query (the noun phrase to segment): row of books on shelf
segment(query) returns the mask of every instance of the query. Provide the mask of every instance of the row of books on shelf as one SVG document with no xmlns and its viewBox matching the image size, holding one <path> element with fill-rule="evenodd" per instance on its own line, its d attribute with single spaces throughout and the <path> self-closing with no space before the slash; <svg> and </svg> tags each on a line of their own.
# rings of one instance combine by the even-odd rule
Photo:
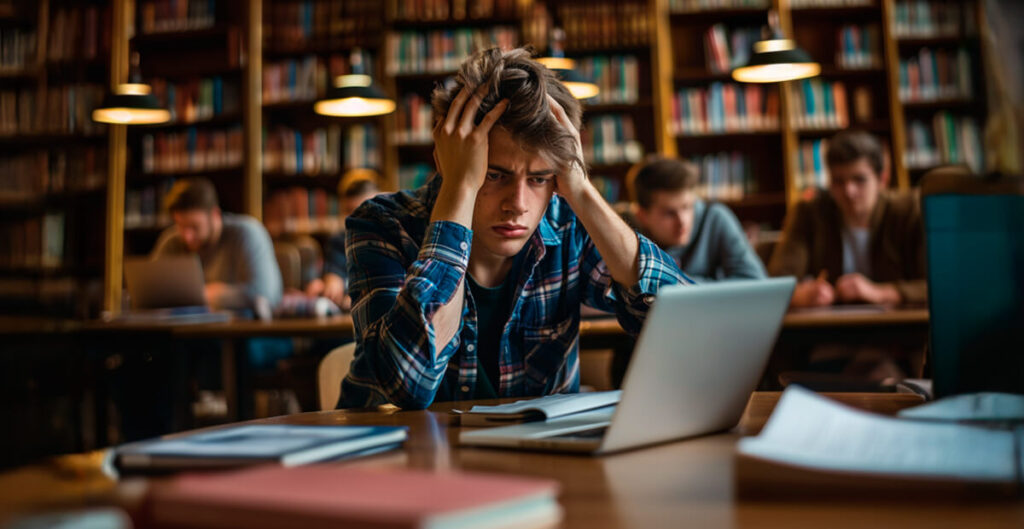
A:
<svg viewBox="0 0 1024 529">
<path fill-rule="evenodd" d="M 960 0 L 895 0 L 892 12 L 892 33 L 894 37 L 905 38 L 957 37 L 975 33 L 977 27 L 973 3 Z"/>
<path fill-rule="evenodd" d="M 882 67 L 882 56 L 880 31 L 878 25 L 874 24 L 864 25 L 848 24 L 841 27 L 838 32 L 837 37 L 836 66 L 843 69 L 857 69 L 878 68 Z"/>
<path fill-rule="evenodd" d="M 43 134 L 68 134 L 73 133 L 87 135 L 97 134 L 104 130 L 102 125 L 91 120 L 91 111 L 100 104 L 105 93 L 103 85 L 83 83 L 51 87 L 43 91 L 28 88 L 17 91 L 0 91 L 0 136 Z"/>
<path fill-rule="evenodd" d="M 791 0 L 790 5 L 792 9 L 813 8 L 828 8 L 851 7 L 855 7 L 874 6 L 877 0 Z"/>
<path fill-rule="evenodd" d="M 215 25 L 217 12 L 217 0 L 141 0 L 138 4 L 137 8 L 140 18 L 140 30 L 142 34 L 198 30 L 211 28 Z"/>
<path fill-rule="evenodd" d="M 37 217 L 0 222 L 0 267 L 10 269 L 56 268 L 62 265 L 64 260 L 65 236 L 65 215 L 60 212 L 48 212 Z"/>
<path fill-rule="evenodd" d="M 802 80 L 791 84 L 791 92 L 792 124 L 798 129 L 827 129 L 846 128 L 849 123 L 849 108 L 846 89 L 844 83 L 839 81 L 831 82 L 825 81 L 819 78 L 812 78 Z"/>
<path fill-rule="evenodd" d="M 70 191 L 84 191 L 102 187 L 106 180 L 107 147 L 89 147 L 44 149 L 0 157 L 0 175 L 4 175 L 0 180 L 0 195 L 27 197 Z"/>
<path fill-rule="evenodd" d="M 761 30 L 757 27 L 734 28 L 730 29 L 724 24 L 719 23 L 711 26 L 704 33 L 703 37 L 706 65 L 709 71 L 716 73 L 730 72 L 733 68 L 743 65 L 748 61 L 752 44 L 761 39 Z"/>
<path fill-rule="evenodd" d="M 347 47 L 355 46 L 366 36 L 377 34 L 382 31 L 384 8 L 380 0 L 305 0 L 289 2 L 273 2 L 265 11 L 263 34 L 265 46 L 274 51 L 300 50 L 313 46 L 328 44 L 332 46 Z"/>
<path fill-rule="evenodd" d="M 162 205 L 163 198 L 170 190 L 174 182 L 174 178 L 169 178 L 161 182 L 139 188 L 130 188 L 125 191 L 124 229 L 161 228 L 171 225 L 170 215 Z"/>
<path fill-rule="evenodd" d="M 771 6 L 770 0 L 669 0 L 669 6 L 670 12 L 677 13 L 685 13 L 711 10 L 724 9 L 762 8 L 766 9 Z"/>
<path fill-rule="evenodd" d="M 600 170 L 588 175 L 589 179 L 607 203 L 614 204 L 624 199 L 622 192 L 622 179 L 620 175 L 608 175 L 600 174 Z"/>
<path fill-rule="evenodd" d="M 241 93 L 239 83 L 233 80 L 227 80 L 219 76 L 175 82 L 169 82 L 163 79 L 155 79 L 151 81 L 153 93 L 162 107 L 168 109 L 171 114 L 171 122 L 182 123 L 191 123 L 209 120 L 222 115 L 240 114 Z"/>
<path fill-rule="evenodd" d="M 921 48 L 916 56 L 901 58 L 899 66 L 899 98 L 905 102 L 923 102 L 950 99 L 970 99 L 975 95 L 972 80 L 973 70 L 971 56 L 966 49 L 949 50 L 925 48 Z"/>
<path fill-rule="evenodd" d="M 458 20 L 473 19 L 508 19 L 518 16 L 519 4 L 516 0 L 441 0 L 397 1 L 393 0 L 391 4 L 395 20 L 409 22 Z"/>
<path fill-rule="evenodd" d="M 558 7 L 559 18 L 562 22 L 565 33 L 565 48 L 574 51 L 598 48 L 612 48 L 626 46 L 638 46 L 648 44 L 650 40 L 650 11 L 646 1 L 631 0 L 633 1 L 613 2 L 607 1 L 562 5 Z"/>
<path fill-rule="evenodd" d="M 310 55 L 300 58 L 265 62 L 263 66 L 262 100 L 264 104 L 297 101 L 311 101 L 323 95 L 336 77 L 351 73 L 351 54 L 335 54 L 326 58 Z M 364 50 L 358 53 L 358 59 L 363 66 L 362 72 L 372 76 L 374 62 L 371 54 Z"/>
<path fill-rule="evenodd" d="M 598 85 L 600 89 L 599 94 L 588 102 L 599 104 L 620 103 L 636 103 L 639 99 L 639 89 L 640 70 L 638 58 L 634 55 L 586 56 L 576 62 L 576 69 L 582 76 Z"/>
<path fill-rule="evenodd" d="M 12 28 L 0 27 L 0 73 L 21 72 L 31 67 L 35 61 L 37 37 L 35 31 L 16 27 Z"/>
<path fill-rule="evenodd" d="M 495 26 L 487 28 L 460 28 L 433 30 L 425 32 L 413 31 L 390 32 L 386 41 L 387 74 L 443 73 L 456 71 L 465 58 L 482 46 L 497 46 L 503 49 L 511 49 L 517 46 L 518 36 L 516 28 L 512 26 Z"/>
<path fill-rule="evenodd" d="M 715 82 L 708 87 L 688 88 L 680 89 L 672 99 L 672 119 L 670 125 L 672 133 L 679 135 L 703 135 L 741 132 L 777 130 L 779 126 L 779 96 L 776 87 L 752 84 L 721 83 Z"/>
<path fill-rule="evenodd" d="M 420 94 L 411 93 L 403 96 L 396 110 L 396 120 L 395 143 L 399 145 L 405 145 L 426 144 L 432 142 L 433 112 L 430 102 Z"/>
<path fill-rule="evenodd" d="M 201 130 L 191 127 L 183 131 L 145 134 L 142 139 L 142 169 L 144 173 L 178 173 L 241 167 L 243 160 L 243 133 L 240 125 L 223 130 Z"/>
<path fill-rule="evenodd" d="M 53 61 L 105 59 L 109 54 L 111 38 L 111 9 L 108 3 L 106 7 L 91 5 L 83 7 L 58 8 L 51 18 L 49 26 L 49 43 L 47 49 L 47 59 Z"/>
<path fill-rule="evenodd" d="M 380 136 L 377 127 L 365 124 L 352 125 L 344 128 L 337 124 L 312 130 L 300 131 L 281 126 L 270 130 L 264 130 L 263 143 L 263 169 L 268 172 L 298 175 L 331 175 L 338 174 L 342 168 L 347 169 L 358 167 L 380 167 L 382 162 L 381 155 Z"/>
<path fill-rule="evenodd" d="M 922 120 L 911 120 L 908 125 L 907 144 L 905 155 L 905 162 L 908 167 L 914 169 L 924 169 L 943 164 L 967 164 L 976 174 L 981 174 L 985 171 L 984 156 L 984 148 L 982 142 L 982 129 L 975 118 L 967 116 L 956 116 L 949 112 L 944 111 L 934 114 L 930 124 Z"/>
<path fill-rule="evenodd" d="M 413 164 L 405 164 L 399 167 L 398 176 L 398 185 L 399 189 L 415 189 L 421 187 L 435 171 L 432 165 L 424 163 L 415 163 Z"/>
<path fill-rule="evenodd" d="M 638 162 L 644 155 L 643 145 L 637 139 L 633 118 L 628 115 L 601 115 L 590 118 L 581 132 L 581 142 L 585 160 L 592 164 L 606 165 Z"/>
<path fill-rule="evenodd" d="M 828 176 L 825 162 L 828 143 L 828 139 L 801 140 L 797 157 L 797 173 L 795 177 L 795 185 L 798 190 L 810 188 L 823 188 L 828 186 Z"/>
<path fill-rule="evenodd" d="M 333 233 L 343 228 L 343 220 L 340 216 L 339 201 L 337 195 L 322 188 L 293 187 L 288 189 L 275 191 L 268 197 L 265 209 L 265 220 L 271 223 L 278 222 L 286 233 Z"/>
<path fill-rule="evenodd" d="M 753 176 L 753 168 L 749 159 L 744 153 L 737 151 L 723 152 L 694 156 L 689 159 L 699 167 L 701 177 L 697 190 L 698 194 L 706 199 L 725 201 L 734 201 L 741 200 L 744 196 L 756 193 L 756 180 Z"/>
</svg>

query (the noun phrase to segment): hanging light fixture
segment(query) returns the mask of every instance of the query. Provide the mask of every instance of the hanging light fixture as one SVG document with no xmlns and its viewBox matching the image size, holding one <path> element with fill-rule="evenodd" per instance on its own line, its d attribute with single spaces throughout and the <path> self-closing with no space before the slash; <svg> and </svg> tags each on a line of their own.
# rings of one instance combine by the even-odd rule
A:
<svg viewBox="0 0 1024 529">
<path fill-rule="evenodd" d="M 811 58 L 807 52 L 797 46 L 793 40 L 784 37 L 778 27 L 778 15 L 773 11 L 769 11 L 769 31 L 772 36 L 754 43 L 750 57 L 745 65 L 732 70 L 732 77 L 735 81 L 750 83 L 772 83 L 802 79 L 820 75 L 821 66 Z"/>
<path fill-rule="evenodd" d="M 92 111 L 92 119 L 97 122 L 115 124 L 133 125 L 158 124 L 170 121 L 171 116 L 169 111 L 161 107 L 157 99 L 152 93 L 151 86 L 141 82 L 138 67 L 139 57 L 137 52 L 132 54 L 130 69 L 130 82 L 119 84 L 112 93 L 106 95 L 101 105 Z"/>
<path fill-rule="evenodd" d="M 364 73 L 360 49 L 352 50 L 350 61 L 352 69 L 352 74 L 338 76 L 333 85 L 326 93 L 324 99 L 318 100 L 314 105 L 314 111 L 318 114 L 329 116 L 348 117 L 374 116 L 388 114 L 394 111 L 396 105 L 373 81 L 372 77 Z"/>
<path fill-rule="evenodd" d="M 563 43 L 565 36 L 564 30 L 560 28 L 553 28 L 550 46 L 550 56 L 535 59 L 554 72 L 570 92 L 577 99 L 586 99 L 594 97 L 601 93 L 598 85 L 585 79 L 575 68 L 575 60 L 565 57 Z"/>
</svg>

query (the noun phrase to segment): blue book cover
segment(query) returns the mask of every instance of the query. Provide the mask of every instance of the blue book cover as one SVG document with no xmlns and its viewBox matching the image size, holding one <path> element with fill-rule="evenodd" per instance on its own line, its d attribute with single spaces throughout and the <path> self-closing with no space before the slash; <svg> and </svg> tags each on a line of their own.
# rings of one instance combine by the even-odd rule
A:
<svg viewBox="0 0 1024 529">
<path fill-rule="evenodd" d="M 296 174 L 303 174 L 303 144 L 301 131 L 294 131 L 295 145 L 295 150 L 294 155 L 296 162 Z"/>
<path fill-rule="evenodd" d="M 213 86 L 213 101 L 214 115 L 220 115 L 223 111 L 223 80 L 220 76 L 212 78 Z"/>
</svg>

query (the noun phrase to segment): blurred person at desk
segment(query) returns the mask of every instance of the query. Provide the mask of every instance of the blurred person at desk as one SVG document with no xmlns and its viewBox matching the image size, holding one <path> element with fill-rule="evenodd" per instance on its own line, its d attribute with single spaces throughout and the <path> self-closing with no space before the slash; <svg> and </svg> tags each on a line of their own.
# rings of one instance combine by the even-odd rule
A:
<svg viewBox="0 0 1024 529">
<path fill-rule="evenodd" d="M 270 237 L 262 224 L 250 216 L 221 212 L 216 191 L 211 182 L 204 178 L 186 178 L 176 182 L 163 200 L 175 224 L 162 233 L 151 254 L 152 258 L 189 253 L 196 253 L 200 258 L 206 283 L 205 294 L 208 306 L 216 310 L 231 310 L 246 315 L 268 310 L 280 302 L 282 295 L 282 282 Z M 271 307 L 258 307 L 266 302 Z"/>
<path fill-rule="evenodd" d="M 314 296 L 322 296 L 331 300 L 343 310 L 348 311 L 351 307 L 351 299 L 347 292 L 346 286 L 348 275 L 345 251 L 345 237 L 347 233 L 343 230 L 332 235 L 326 242 L 323 278 L 311 282 L 306 289 L 307 294 Z M 340 213 L 343 219 L 348 217 L 364 202 L 379 194 L 379 175 L 374 169 L 358 168 L 346 172 L 338 186 Z"/>
<path fill-rule="evenodd" d="M 890 176 L 888 160 L 879 141 L 865 131 L 842 131 L 829 140 L 826 158 L 830 179 L 829 192 L 818 191 L 812 199 L 799 202 L 787 219 L 782 237 L 774 251 L 768 267 L 772 276 L 792 275 L 802 279 L 794 290 L 791 307 L 811 307 L 831 305 L 835 303 L 865 303 L 883 305 L 918 304 L 926 302 L 924 233 L 919 200 L 916 194 L 887 191 Z"/>
<path fill-rule="evenodd" d="M 461 65 L 453 88 L 434 91 L 434 155 L 438 172 L 420 189 L 379 196 L 367 202 L 348 218 L 346 246 L 357 344 L 355 358 L 341 388 L 340 407 L 365 407 L 389 402 L 404 408 L 424 408 L 435 401 L 546 395 L 579 391 L 580 369 L 577 345 L 582 302 L 615 313 L 626 331 L 637 334 L 660 286 L 688 282 L 672 259 L 647 238 L 637 234 L 614 212 L 587 177 L 580 140 L 581 106 L 552 72 L 532 59 L 527 48 L 504 51 L 494 48 L 477 52 Z"/>
</svg>

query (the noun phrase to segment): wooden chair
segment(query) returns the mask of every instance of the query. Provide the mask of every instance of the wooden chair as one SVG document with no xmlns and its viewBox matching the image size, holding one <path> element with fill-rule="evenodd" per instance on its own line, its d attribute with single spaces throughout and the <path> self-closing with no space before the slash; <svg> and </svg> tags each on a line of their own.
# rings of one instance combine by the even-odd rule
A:
<svg viewBox="0 0 1024 529">
<path fill-rule="evenodd" d="M 320 410 L 334 410 L 340 395 L 340 383 L 347 374 L 355 355 L 356 343 L 352 342 L 338 347 L 329 352 L 321 361 L 318 368 L 318 390 Z"/>
<path fill-rule="evenodd" d="M 289 242 L 275 241 L 274 246 L 275 256 L 277 260 L 282 279 L 282 285 L 285 290 L 294 289 L 299 289 L 301 286 L 301 256 L 297 247 Z"/>
</svg>

